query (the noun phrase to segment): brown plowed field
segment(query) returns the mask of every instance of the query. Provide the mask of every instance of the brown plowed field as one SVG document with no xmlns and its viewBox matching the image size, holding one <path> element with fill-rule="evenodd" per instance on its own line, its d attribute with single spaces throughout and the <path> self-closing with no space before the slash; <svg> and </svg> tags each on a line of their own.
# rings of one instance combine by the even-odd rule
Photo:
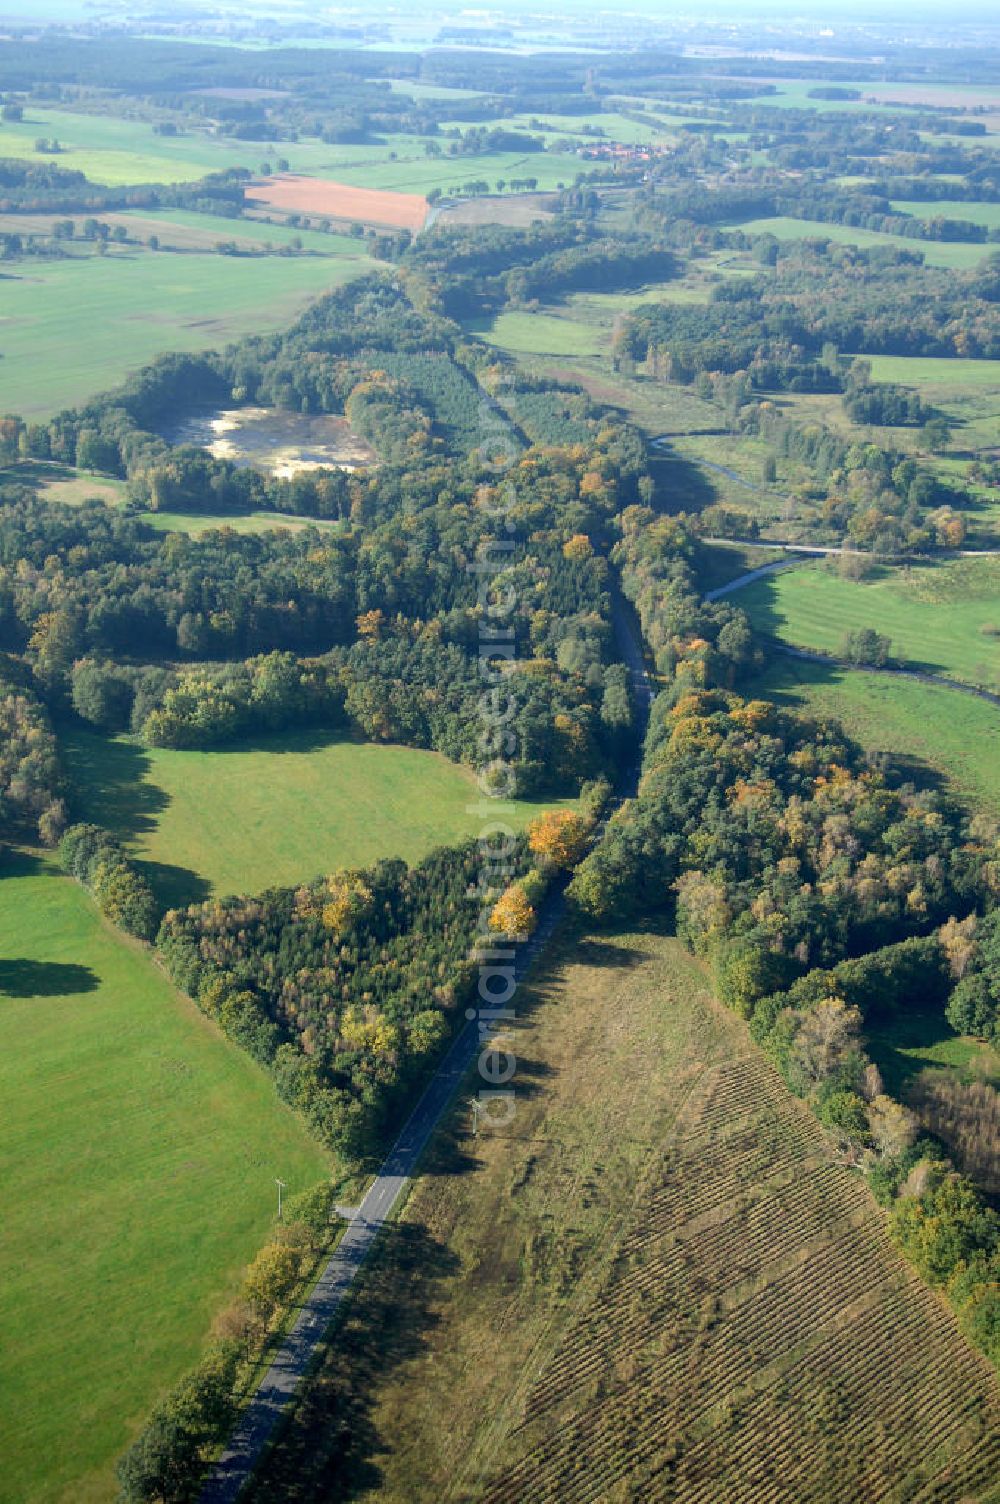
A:
<svg viewBox="0 0 1000 1504">
<path fill-rule="evenodd" d="M 428 212 L 427 200 L 419 195 L 361 188 L 304 175 L 282 174 L 264 180 L 246 189 L 247 200 L 260 207 L 284 213 L 296 213 L 354 222 L 414 230 L 422 228 Z"/>
</svg>

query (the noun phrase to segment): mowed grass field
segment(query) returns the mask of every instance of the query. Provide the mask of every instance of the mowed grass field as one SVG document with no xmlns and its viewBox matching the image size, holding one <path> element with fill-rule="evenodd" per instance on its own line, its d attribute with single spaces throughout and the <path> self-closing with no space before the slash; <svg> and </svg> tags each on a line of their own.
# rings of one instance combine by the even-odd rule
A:
<svg viewBox="0 0 1000 1504">
<path fill-rule="evenodd" d="M 178 256 L 144 251 L 54 262 L 22 262 L 0 277 L 0 410 L 40 419 L 120 383 L 128 373 L 163 351 L 214 348 L 248 333 L 269 331 L 287 325 L 308 301 L 360 274 L 372 264 L 355 249 L 354 254 L 336 258 L 255 258 L 242 260 L 221 256 Z M 220 238 L 225 238 L 225 221 L 220 221 Z"/>
<path fill-rule="evenodd" d="M 608 343 L 604 332 L 597 327 L 554 314 L 513 311 L 499 314 L 487 325 L 471 325 L 475 332 L 486 341 L 516 354 L 588 357 L 600 355 Z"/>
<path fill-rule="evenodd" d="M 922 251 L 927 264 L 960 269 L 976 266 L 992 249 L 987 245 L 957 242 L 953 243 L 914 239 L 832 223 L 785 217 L 766 217 L 727 226 L 732 229 L 739 229 L 750 235 L 771 234 L 781 241 L 816 238 L 865 247 L 890 245 L 901 249 Z"/>
<path fill-rule="evenodd" d="M 1000 1397 L 994 1372 L 963 1341 L 948 1310 L 898 1256 L 862 1177 L 845 1167 L 804 1105 L 791 1097 L 737 1020 L 712 1001 L 701 969 L 672 939 L 651 933 L 585 935 L 568 931 L 518 998 L 514 1120 L 473 1138 L 465 1093 L 430 1147 L 425 1173 L 362 1275 L 362 1290 L 336 1334 L 307 1405 L 295 1417 L 251 1494 L 253 1504 L 288 1498 L 377 1499 L 383 1504 L 616 1504 L 631 1500 L 704 1504 L 895 1504 L 904 1499 L 995 1500 L 1000 1444 Z"/>
<path fill-rule="evenodd" d="M 759 630 L 798 646 L 837 653 L 847 632 L 868 626 L 891 638 L 893 658 L 903 666 L 945 675 L 986 689 L 1000 687 L 1000 558 L 971 558 L 933 564 L 880 567 L 870 579 L 854 581 L 841 577 L 833 566 L 820 563 L 800 565 L 752 583 L 735 598 Z"/>
<path fill-rule="evenodd" d="M 1000 227 L 1000 203 L 957 200 L 940 200 L 931 202 L 924 200 L 911 201 L 893 200 L 890 205 L 894 211 L 911 215 L 924 220 L 943 218 L 966 221 L 992 229 Z M 993 250 L 995 245 L 987 248 Z"/>
<path fill-rule="evenodd" d="M 764 675 L 752 681 L 754 695 L 783 703 L 800 712 L 839 720 L 851 736 L 872 753 L 888 754 L 918 782 L 944 786 L 971 804 L 993 813 L 1000 805 L 1000 709 L 960 691 L 892 676 L 792 660 L 775 656 Z"/>
<path fill-rule="evenodd" d="M 863 359 L 870 361 L 873 380 L 880 382 L 894 382 L 925 390 L 934 389 L 947 396 L 954 390 L 968 389 L 1000 391 L 1000 361 L 975 359 L 863 355 Z"/>
<path fill-rule="evenodd" d="M 274 1211 L 274 1176 L 282 1177 L 292 1192 L 314 1185 L 330 1172 L 326 1158 L 276 1096 L 271 1082 L 243 1053 L 233 1048 L 172 988 L 144 951 L 105 925 L 85 891 L 43 859 L 8 857 L 0 884 L 0 1078 L 3 1100 L 0 1128 L 5 1204 L 0 1233 L 0 1391 L 1 1498 L 7 1504 L 107 1504 L 116 1496 L 112 1465 L 159 1396 L 198 1358 L 215 1314 L 237 1288 L 243 1268 L 266 1239 Z"/>
<path fill-rule="evenodd" d="M 327 872 L 397 856 L 413 863 L 436 846 L 475 837 L 487 822 L 473 774 L 433 752 L 335 738 L 322 733 L 298 732 L 211 752 L 146 749 L 129 740 L 82 733 L 65 738 L 64 753 L 71 776 L 80 791 L 79 815 L 117 831 L 144 864 L 163 901 L 174 906 L 213 894 L 252 893 L 270 886 L 300 883 Z M 571 801 L 551 801 L 541 804 L 522 802 L 503 817 L 519 828 L 545 808 Z"/>
</svg>

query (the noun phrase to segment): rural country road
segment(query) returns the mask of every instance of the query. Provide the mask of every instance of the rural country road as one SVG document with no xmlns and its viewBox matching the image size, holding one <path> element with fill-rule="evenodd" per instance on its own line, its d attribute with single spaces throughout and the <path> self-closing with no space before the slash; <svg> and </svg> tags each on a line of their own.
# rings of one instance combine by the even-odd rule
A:
<svg viewBox="0 0 1000 1504">
<path fill-rule="evenodd" d="M 282 1416 L 294 1398 L 344 1298 L 412 1175 L 428 1142 L 481 1049 L 478 1016 L 474 1015 L 452 1044 L 352 1218 L 344 1234 L 244 1412 L 200 1493 L 199 1504 L 234 1504 L 244 1490 Z M 653 695 L 644 663 L 640 640 L 630 608 L 617 596 L 613 603 L 614 628 L 619 651 L 629 670 L 642 730 Z M 515 976 L 519 985 L 550 939 L 564 908 L 563 886 L 557 886 L 541 908 L 538 926 L 530 939 L 516 949 Z M 618 798 L 630 797 L 636 790 L 640 769 L 637 761 L 622 778 Z"/>
<path fill-rule="evenodd" d="M 722 586 L 706 592 L 704 598 L 708 603 L 729 595 L 772 573 L 792 567 L 793 561 L 782 559 L 747 572 L 733 579 Z"/>
</svg>

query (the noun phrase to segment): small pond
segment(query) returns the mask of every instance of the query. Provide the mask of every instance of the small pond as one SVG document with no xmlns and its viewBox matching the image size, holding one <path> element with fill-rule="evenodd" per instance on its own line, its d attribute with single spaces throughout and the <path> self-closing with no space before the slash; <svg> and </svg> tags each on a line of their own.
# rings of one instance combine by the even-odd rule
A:
<svg viewBox="0 0 1000 1504">
<path fill-rule="evenodd" d="M 230 460 L 238 466 L 254 467 L 286 480 L 302 472 L 323 468 L 358 469 L 373 464 L 377 457 L 371 448 L 352 428 L 347 418 L 328 414 L 306 415 L 273 408 L 248 406 L 230 409 L 214 409 L 187 415 L 163 430 L 163 437 L 174 445 L 194 445 L 208 450 L 216 458 Z"/>
</svg>

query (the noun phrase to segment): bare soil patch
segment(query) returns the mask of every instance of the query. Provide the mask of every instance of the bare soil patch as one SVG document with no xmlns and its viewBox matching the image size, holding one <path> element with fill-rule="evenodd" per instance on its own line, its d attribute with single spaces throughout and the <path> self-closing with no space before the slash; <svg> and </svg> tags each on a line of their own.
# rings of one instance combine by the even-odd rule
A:
<svg viewBox="0 0 1000 1504">
<path fill-rule="evenodd" d="M 307 214 L 337 220 L 416 230 L 423 228 L 428 212 L 427 200 L 420 195 L 362 188 L 317 178 L 293 174 L 280 174 L 263 180 L 245 189 L 248 202 L 279 212 Z"/>
</svg>

